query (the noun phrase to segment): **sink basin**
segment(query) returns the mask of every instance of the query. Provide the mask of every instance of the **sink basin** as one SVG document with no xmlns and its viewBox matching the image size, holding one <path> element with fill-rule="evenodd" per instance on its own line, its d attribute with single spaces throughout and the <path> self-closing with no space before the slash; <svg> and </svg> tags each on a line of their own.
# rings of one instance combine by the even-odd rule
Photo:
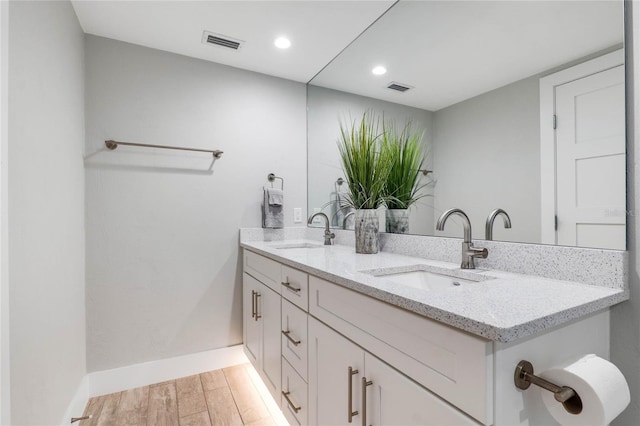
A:
<svg viewBox="0 0 640 426">
<path fill-rule="evenodd" d="M 360 271 L 401 285 L 431 291 L 452 289 L 472 283 L 488 279 L 473 272 L 465 271 L 457 271 L 454 275 L 459 275 L 464 274 L 464 278 L 447 274 L 447 269 L 420 264 L 401 267 L 395 267 L 364 271 Z"/>
<path fill-rule="evenodd" d="M 392 282 L 411 287 L 431 291 L 455 288 L 465 284 L 472 283 L 473 281 L 425 271 L 413 271 L 409 272 L 396 273 L 385 275 L 379 275 Z"/>
<path fill-rule="evenodd" d="M 283 244 L 276 246 L 274 246 L 274 248 L 279 249 L 291 249 L 312 248 L 321 248 L 324 246 L 319 244 L 302 242 L 303 243 L 291 243 Z"/>
</svg>

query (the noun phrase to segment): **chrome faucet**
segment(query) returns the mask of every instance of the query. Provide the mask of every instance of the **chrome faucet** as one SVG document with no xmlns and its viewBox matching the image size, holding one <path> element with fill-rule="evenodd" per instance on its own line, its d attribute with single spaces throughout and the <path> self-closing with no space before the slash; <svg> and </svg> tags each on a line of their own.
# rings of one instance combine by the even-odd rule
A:
<svg viewBox="0 0 640 426">
<path fill-rule="evenodd" d="M 436 225 L 436 230 L 443 231 L 446 220 L 452 215 L 457 215 L 461 217 L 463 221 L 464 239 L 462 245 L 462 256 L 461 269 L 475 269 L 474 259 L 477 257 L 482 258 L 486 258 L 488 255 L 488 250 L 485 248 L 477 248 L 472 246 L 472 236 L 471 225 L 468 217 L 461 209 L 453 208 L 444 212 L 439 218 Z"/>
<path fill-rule="evenodd" d="M 504 223 L 504 228 L 510 229 L 512 227 L 510 218 L 506 211 L 499 208 L 492 211 L 487 218 L 485 226 L 485 240 L 493 240 L 493 228 L 494 222 L 497 216 L 502 215 Z"/>
<path fill-rule="evenodd" d="M 317 212 L 310 216 L 308 220 L 308 224 L 311 225 L 316 216 L 320 216 L 320 217 L 324 218 L 325 222 L 324 241 L 324 245 L 332 245 L 332 239 L 335 238 L 335 234 L 330 231 L 330 224 L 327 215 L 321 212 Z"/>
<path fill-rule="evenodd" d="M 342 229 L 345 230 L 347 229 L 347 222 L 350 217 L 354 215 L 355 215 L 355 211 L 351 211 L 345 215 L 343 220 Z"/>
</svg>

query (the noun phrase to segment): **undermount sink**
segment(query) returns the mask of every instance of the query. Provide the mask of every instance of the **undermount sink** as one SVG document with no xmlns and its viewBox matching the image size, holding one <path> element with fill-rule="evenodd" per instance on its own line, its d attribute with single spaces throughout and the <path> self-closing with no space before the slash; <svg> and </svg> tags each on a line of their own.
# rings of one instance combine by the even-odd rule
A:
<svg viewBox="0 0 640 426">
<path fill-rule="evenodd" d="M 291 243 L 283 244 L 276 246 L 274 246 L 274 248 L 279 249 L 291 249 L 312 248 L 321 248 L 324 246 L 323 245 L 312 243 L 303 242 L 301 243 Z"/>
<path fill-rule="evenodd" d="M 433 291 L 439 290 L 454 289 L 464 285 L 483 280 L 483 277 L 472 277 L 462 278 L 427 270 L 420 265 L 414 267 L 409 270 L 398 271 L 398 268 L 390 268 L 387 270 L 381 269 L 362 272 L 399 284 L 418 289 Z"/>
<path fill-rule="evenodd" d="M 454 288 L 464 284 L 472 283 L 473 281 L 463 279 L 424 271 L 412 271 L 412 272 L 396 273 L 382 276 L 388 280 L 400 284 L 415 288 L 427 290 L 438 290 Z"/>
</svg>

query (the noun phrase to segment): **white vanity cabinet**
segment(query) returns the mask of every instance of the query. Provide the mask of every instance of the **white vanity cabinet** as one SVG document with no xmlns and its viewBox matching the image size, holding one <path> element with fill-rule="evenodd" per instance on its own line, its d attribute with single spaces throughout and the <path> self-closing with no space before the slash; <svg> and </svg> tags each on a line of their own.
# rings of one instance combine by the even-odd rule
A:
<svg viewBox="0 0 640 426">
<path fill-rule="evenodd" d="M 244 350 L 291 424 L 309 425 L 473 425 L 498 426 L 555 424 L 542 402 L 539 389 L 519 390 L 514 385 L 513 376 L 518 361 L 525 359 L 533 363 L 536 371 L 543 371 L 577 355 L 593 353 L 607 359 L 609 336 L 609 311 L 604 310 L 554 328 L 507 343 L 489 340 L 320 278 L 249 251 L 244 251 Z"/>
<path fill-rule="evenodd" d="M 475 425 L 479 424 L 404 375 L 316 319 L 312 318 L 309 321 L 310 350 L 309 365 L 309 388 L 310 402 L 309 425 L 346 425 L 350 423 L 372 425 Z"/>
<path fill-rule="evenodd" d="M 349 402 L 354 412 L 352 421 L 361 422 L 363 414 L 374 424 L 476 424 L 469 416 L 453 406 L 461 406 L 486 422 L 491 382 L 486 378 L 492 374 L 490 352 L 486 347 L 488 341 L 437 323 L 420 316 L 312 276 L 245 249 L 244 261 L 244 316 L 245 352 L 258 371 L 289 421 L 294 424 L 336 425 L 349 423 Z M 369 408 L 363 411 L 362 380 L 372 381 L 365 396 Z M 439 389 L 435 394 L 428 390 L 429 385 Z M 443 402 L 440 398 L 452 400 L 454 405 Z M 347 381 L 349 367 L 353 373 Z"/>
</svg>

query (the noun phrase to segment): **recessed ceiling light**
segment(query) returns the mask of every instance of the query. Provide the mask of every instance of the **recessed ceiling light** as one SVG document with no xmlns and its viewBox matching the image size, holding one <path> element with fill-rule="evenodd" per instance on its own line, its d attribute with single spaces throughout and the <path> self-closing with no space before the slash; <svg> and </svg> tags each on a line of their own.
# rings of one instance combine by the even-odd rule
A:
<svg viewBox="0 0 640 426">
<path fill-rule="evenodd" d="M 289 39 L 285 37 L 278 37 L 274 42 L 275 46 L 281 49 L 286 49 L 290 47 L 291 45 L 291 43 Z"/>
<path fill-rule="evenodd" d="M 386 73 L 387 71 L 385 67 L 383 66 L 377 66 L 372 69 L 372 73 L 375 75 L 382 75 Z"/>
</svg>

